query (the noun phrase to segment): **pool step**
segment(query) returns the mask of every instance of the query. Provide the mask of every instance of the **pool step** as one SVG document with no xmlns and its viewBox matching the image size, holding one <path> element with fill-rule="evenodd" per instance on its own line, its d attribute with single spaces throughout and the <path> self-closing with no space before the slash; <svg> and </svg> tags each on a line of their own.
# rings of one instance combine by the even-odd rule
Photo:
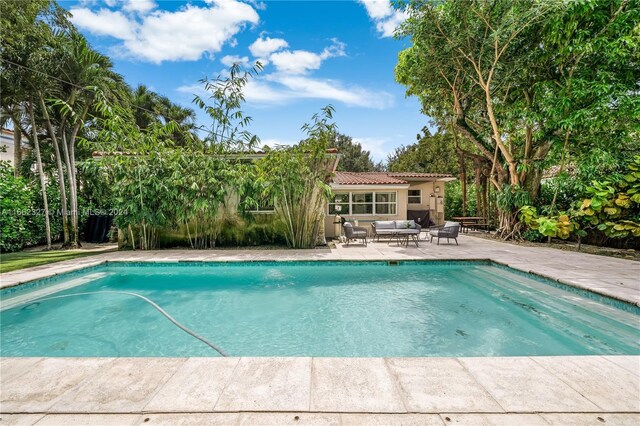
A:
<svg viewBox="0 0 640 426">
<path fill-rule="evenodd" d="M 92 273 L 80 278 L 75 279 L 56 285 L 43 288 L 42 289 L 33 291 L 26 294 L 6 299 L 0 301 L 0 311 L 12 308 L 19 305 L 56 293 L 88 283 L 107 276 L 107 272 L 95 272 L 97 273 Z"/>
</svg>

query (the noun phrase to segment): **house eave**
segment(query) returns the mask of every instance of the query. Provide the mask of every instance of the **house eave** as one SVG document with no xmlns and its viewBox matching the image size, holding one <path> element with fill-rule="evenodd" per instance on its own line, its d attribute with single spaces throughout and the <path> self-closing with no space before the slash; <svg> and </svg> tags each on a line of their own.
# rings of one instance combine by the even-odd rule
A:
<svg viewBox="0 0 640 426">
<path fill-rule="evenodd" d="M 347 184 L 339 184 L 331 183 L 331 188 L 335 190 L 383 190 L 406 189 L 410 187 L 410 184 Z"/>
</svg>

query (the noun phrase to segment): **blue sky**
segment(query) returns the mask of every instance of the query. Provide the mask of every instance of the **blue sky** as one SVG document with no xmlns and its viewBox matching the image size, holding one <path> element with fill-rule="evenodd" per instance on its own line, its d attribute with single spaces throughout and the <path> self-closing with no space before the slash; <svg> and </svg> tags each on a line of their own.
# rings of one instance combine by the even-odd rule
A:
<svg viewBox="0 0 640 426">
<path fill-rule="evenodd" d="M 253 118 L 251 129 L 266 144 L 293 144 L 303 137 L 299 127 L 324 105 L 331 104 L 336 108 L 335 120 L 341 132 L 353 137 L 369 150 L 376 160 L 381 160 L 397 146 L 415 143 L 415 136 L 428 121 L 415 98 L 404 98 L 404 88 L 393 80 L 398 51 L 408 47 L 408 40 L 397 40 L 391 37 L 393 30 L 404 18 L 403 14 L 393 10 L 385 0 L 363 1 L 250 1 L 224 0 L 186 1 L 138 0 L 76 0 L 59 2 L 73 13 L 72 21 L 97 49 L 113 58 L 116 69 L 131 86 L 143 84 L 181 104 L 192 107 L 193 94 L 203 90 L 197 81 L 206 76 L 213 77 L 224 71 L 233 62 L 254 63 L 257 59 L 266 64 L 263 73 L 247 87 L 245 112 Z M 198 111 L 199 124 L 210 124 L 206 116 Z"/>
</svg>

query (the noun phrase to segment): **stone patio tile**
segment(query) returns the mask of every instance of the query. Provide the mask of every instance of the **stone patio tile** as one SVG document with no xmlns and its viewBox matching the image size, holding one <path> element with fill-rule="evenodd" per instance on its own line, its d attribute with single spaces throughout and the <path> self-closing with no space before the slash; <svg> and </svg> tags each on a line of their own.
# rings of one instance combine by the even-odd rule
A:
<svg viewBox="0 0 640 426">
<path fill-rule="evenodd" d="M 349 426 L 431 426 L 442 426 L 445 424 L 437 414 L 341 414 L 342 425 Z"/>
<path fill-rule="evenodd" d="M 585 398 L 554 375 L 529 358 L 523 357 L 497 357 L 493 358 L 459 358 L 462 363 L 476 379 L 497 401 L 507 412 L 549 412 L 553 411 L 572 412 L 585 412 L 600 411 L 597 406 Z"/>
<path fill-rule="evenodd" d="M 327 413 L 305 413 L 244 413 L 240 414 L 239 425 L 255 426 L 256 425 L 307 425 L 340 425 L 340 415 Z"/>
<path fill-rule="evenodd" d="M 57 402 L 53 406 L 50 411 L 56 413 L 90 412 L 97 413 L 105 412 L 114 413 L 132 413 L 141 411 L 150 399 L 157 391 L 176 371 L 186 360 L 182 358 L 118 358 L 110 364 L 101 369 L 97 375 L 86 380 L 72 392 L 67 393 Z"/>
<path fill-rule="evenodd" d="M 548 424 L 542 417 L 536 414 L 489 414 L 485 413 L 477 414 L 459 414 L 441 414 L 440 417 L 445 425 L 457 424 L 461 425 L 478 426 L 490 426 L 494 425 L 507 426 L 530 426 L 543 425 L 547 426 Z"/>
<path fill-rule="evenodd" d="M 640 376 L 630 374 L 627 370 L 600 357 L 588 356 L 575 356 L 573 357 L 532 357 L 533 360 L 544 367 L 605 411 L 617 411 L 624 412 L 629 411 L 640 412 Z"/>
<path fill-rule="evenodd" d="M 626 426 L 637 426 L 640 422 L 640 414 L 636 413 L 632 414 L 603 413 L 595 414 L 572 413 L 556 413 L 552 414 L 540 414 L 550 425 L 567 426 L 601 426 L 605 425 Z"/>
<path fill-rule="evenodd" d="M 499 412 L 504 410 L 466 370 L 456 358 L 389 358 L 387 364 L 399 382 L 407 410 L 411 412 L 429 412 L 433 413 L 450 412 Z"/>
<path fill-rule="evenodd" d="M 39 420 L 44 417 L 44 414 L 0 414 L 0 425 L 7 426 L 30 426 L 35 424 Z"/>
<path fill-rule="evenodd" d="M 612 356 L 604 356 L 605 359 L 617 365 L 622 367 L 640 377 L 640 356 L 622 355 L 614 355 Z"/>
<path fill-rule="evenodd" d="M 211 412 L 239 361 L 239 358 L 189 358 L 160 389 L 145 407 L 144 411 L 167 412 Z"/>
<path fill-rule="evenodd" d="M 137 414 L 49 414 L 36 423 L 37 426 L 72 426 L 76 425 L 80 426 L 87 425 L 112 426 L 137 425 L 140 416 Z"/>
<path fill-rule="evenodd" d="M 24 358 L 0 358 L 0 377 L 3 383 L 28 371 L 38 362 L 44 358 L 30 357 L 26 357 Z"/>
<path fill-rule="evenodd" d="M 227 386 L 223 391 L 215 407 L 215 411 L 307 411 L 309 406 L 311 365 L 311 358 L 270 358 L 241 358 Z"/>
<path fill-rule="evenodd" d="M 311 411 L 338 412 L 366 412 L 370 413 L 401 412 L 406 412 L 397 384 L 387 368 L 384 359 L 380 358 L 313 358 L 311 393 Z"/>
<path fill-rule="evenodd" d="M 4 413 L 21 412 L 28 413 L 47 411 L 60 396 L 68 392 L 85 380 L 94 376 L 103 368 L 107 367 L 112 360 L 104 358 L 46 358 L 36 363 L 28 371 L 9 380 L 1 380 L 0 405 Z M 73 364 L 73 368 L 68 367 Z"/>
<path fill-rule="evenodd" d="M 175 414 L 145 414 L 138 416 L 137 425 L 155 425 L 178 426 L 217 426 L 238 425 L 239 413 L 177 413 Z"/>
</svg>

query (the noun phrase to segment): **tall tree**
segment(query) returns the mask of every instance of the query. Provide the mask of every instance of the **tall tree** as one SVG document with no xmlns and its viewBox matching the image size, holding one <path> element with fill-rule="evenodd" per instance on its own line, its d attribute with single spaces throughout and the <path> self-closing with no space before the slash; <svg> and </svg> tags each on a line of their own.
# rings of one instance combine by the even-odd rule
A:
<svg viewBox="0 0 640 426">
<path fill-rule="evenodd" d="M 340 159 L 337 170 L 341 171 L 356 172 L 368 172 L 381 171 L 385 168 L 381 162 L 375 163 L 371 156 L 370 151 L 364 150 L 361 144 L 355 141 L 349 136 L 337 132 L 330 143 L 331 147 L 337 148 L 340 155 Z"/>
<path fill-rule="evenodd" d="M 410 17 L 401 28 L 400 34 L 411 37 L 413 45 L 401 53 L 396 71 L 397 80 L 408 87 L 408 94 L 420 96 L 424 111 L 442 125 L 453 121 L 458 132 L 472 143 L 476 151 L 491 164 L 491 182 L 498 192 L 501 235 L 506 238 L 519 236 L 517 209 L 537 196 L 546 159 L 550 151 L 567 145 L 569 139 L 578 139 L 580 130 L 586 130 L 586 116 L 601 129 L 608 127 L 607 116 L 622 106 L 628 106 L 637 88 L 637 39 L 633 35 L 639 20 L 637 2 L 588 0 L 584 2 L 510 0 L 484 1 L 410 1 L 407 7 Z M 579 74 L 580 85 L 575 79 Z"/>
<path fill-rule="evenodd" d="M 0 85 L 4 88 L 0 97 L 3 116 L 9 116 L 13 124 L 15 138 L 18 142 L 14 148 L 20 152 L 21 133 L 25 135 L 33 145 L 43 200 L 47 247 L 51 249 L 51 232 L 46 185 L 46 180 L 40 141 L 40 117 L 37 110 L 40 106 L 40 97 L 38 92 L 47 85 L 46 64 L 51 51 L 49 47 L 54 36 L 54 29 L 69 28 L 68 14 L 53 1 L 47 0 L 29 0 L 22 2 L 3 2 L 1 12 L 2 68 Z M 16 171 L 20 169 L 19 161 L 14 164 Z M 16 160 L 22 160 L 18 155 Z"/>
<path fill-rule="evenodd" d="M 194 109 L 183 107 L 173 102 L 167 97 L 159 94 L 150 90 L 145 85 L 139 85 L 132 92 L 131 107 L 138 128 L 144 130 L 149 128 L 153 124 L 166 124 L 172 121 L 177 125 L 176 130 L 171 136 L 171 140 L 178 146 L 185 146 L 197 142 L 196 127 L 196 115 Z"/>
<path fill-rule="evenodd" d="M 459 164 L 457 159 L 455 147 L 451 133 L 440 131 L 432 135 L 428 128 L 424 127 L 422 134 L 417 135 L 417 143 L 411 145 L 398 147 L 387 159 L 387 166 L 389 170 L 395 172 L 410 171 L 430 173 L 446 173 L 457 174 L 459 171 Z"/>
</svg>

